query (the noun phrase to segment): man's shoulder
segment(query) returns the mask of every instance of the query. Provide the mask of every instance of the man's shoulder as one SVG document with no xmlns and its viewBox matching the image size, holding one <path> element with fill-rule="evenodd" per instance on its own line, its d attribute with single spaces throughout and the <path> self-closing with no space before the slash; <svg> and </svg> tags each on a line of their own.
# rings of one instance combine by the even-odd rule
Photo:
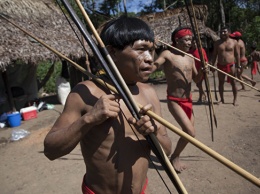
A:
<svg viewBox="0 0 260 194">
<path fill-rule="evenodd" d="M 218 45 L 224 42 L 222 39 L 218 39 L 213 43 L 217 45 Z"/>
<path fill-rule="evenodd" d="M 158 98 L 156 91 L 153 85 L 154 84 L 148 83 L 138 83 L 139 90 L 141 95 L 139 96 L 143 96 L 147 101 L 146 103 L 150 103 L 153 104 L 157 102 L 155 101 L 159 101 Z"/>
<path fill-rule="evenodd" d="M 240 45 L 239 41 L 235 40 L 236 39 L 229 38 L 228 41 L 233 44 L 236 45 Z"/>
<path fill-rule="evenodd" d="M 142 89 L 148 89 L 153 88 L 152 85 L 152 84 L 145 82 L 138 82 L 137 85 L 139 90 Z"/>
<path fill-rule="evenodd" d="M 79 82 L 72 90 L 72 92 L 84 95 L 85 96 L 89 94 L 92 95 L 96 95 L 96 93 L 104 92 L 105 90 L 105 86 L 104 87 L 97 83 L 97 82 L 90 80 L 85 80 L 87 81 Z M 104 84 L 105 85 L 105 81 Z"/>
<path fill-rule="evenodd" d="M 239 41 L 239 43 L 244 45 L 245 44 L 243 40 L 241 39 L 239 39 L 238 43 Z"/>
<path fill-rule="evenodd" d="M 85 87 L 91 87 L 93 85 L 93 81 L 88 80 L 80 82 L 73 87 L 73 90 L 77 90 L 78 88 Z"/>
<path fill-rule="evenodd" d="M 173 53 L 169 50 L 167 49 L 163 51 L 162 50 L 161 55 L 166 56 L 171 55 Z"/>
<path fill-rule="evenodd" d="M 147 83 L 143 82 L 145 83 L 141 82 L 138 82 L 138 87 L 139 91 L 142 91 L 140 92 L 150 95 L 152 95 L 150 94 L 154 92 L 155 94 L 155 90 L 152 84 L 151 83 Z"/>
</svg>

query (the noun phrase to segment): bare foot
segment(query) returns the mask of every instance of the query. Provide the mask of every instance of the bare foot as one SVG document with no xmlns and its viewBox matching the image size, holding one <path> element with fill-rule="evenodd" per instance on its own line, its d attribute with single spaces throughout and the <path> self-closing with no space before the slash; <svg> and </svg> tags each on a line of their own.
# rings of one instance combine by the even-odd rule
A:
<svg viewBox="0 0 260 194">
<path fill-rule="evenodd" d="M 207 98 L 205 94 L 203 94 L 202 97 L 202 101 L 205 102 L 207 101 Z"/>
<path fill-rule="evenodd" d="M 237 91 L 245 90 L 245 87 L 242 87 L 242 88 Z"/>
<path fill-rule="evenodd" d="M 171 162 L 174 168 L 177 173 L 181 173 L 182 171 L 186 169 L 186 165 L 185 165 L 180 162 L 180 158 L 179 157 L 175 157 L 177 158 L 171 159 Z"/>
<path fill-rule="evenodd" d="M 255 86 L 256 85 L 256 81 L 253 81 L 252 84 L 252 86 Z"/>
<path fill-rule="evenodd" d="M 235 102 L 233 102 L 234 107 L 235 106 L 237 106 L 239 105 Z"/>
<path fill-rule="evenodd" d="M 221 104 L 220 103 L 224 104 L 224 100 L 221 100 L 217 102 L 217 105 Z"/>
</svg>

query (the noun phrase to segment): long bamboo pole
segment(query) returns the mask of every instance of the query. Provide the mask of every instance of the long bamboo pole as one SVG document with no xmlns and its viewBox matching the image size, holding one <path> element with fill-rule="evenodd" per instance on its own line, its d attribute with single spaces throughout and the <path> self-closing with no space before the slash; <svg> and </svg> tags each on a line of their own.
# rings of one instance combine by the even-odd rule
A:
<svg viewBox="0 0 260 194">
<path fill-rule="evenodd" d="M 194 35 L 198 49 L 199 53 L 203 68 L 207 67 L 206 66 L 206 62 L 202 51 L 202 45 L 201 40 L 199 36 L 199 32 L 196 17 L 193 17 L 194 18 L 194 22 L 193 23 L 191 15 L 187 0 L 185 0 L 185 3 L 188 14 L 190 21 L 192 27 L 194 31 Z M 212 141 L 214 141 L 214 135 L 212 119 L 212 115 L 213 112 L 214 121 L 217 128 L 217 120 L 213 103 L 210 86 L 207 72 L 204 72 L 205 85 L 206 87 L 209 103 L 209 107 L 211 123 L 211 129 Z M 195 16 L 195 13 L 194 8 L 192 2 L 192 0 L 190 0 L 190 3 L 192 8 L 192 12 L 193 16 Z M 210 112 L 212 111 L 212 113 Z"/>
<path fill-rule="evenodd" d="M 233 79 L 235 79 L 235 80 L 240 82 L 257 91 L 260 92 L 260 90 L 258 88 L 254 87 L 247 83 L 242 81 L 239 79 L 223 71 L 212 65 L 208 63 L 206 63 L 208 66 L 228 76 Z M 196 60 L 201 62 L 201 60 L 197 58 L 192 55 L 185 52 L 169 44 L 164 42 L 165 41 L 158 40 L 158 41 L 167 46 L 177 51 L 190 57 Z"/>
<path fill-rule="evenodd" d="M 259 187 L 260 187 L 260 179 L 256 177 L 240 167 L 221 155 L 194 138 L 173 125 L 169 122 L 164 119 L 153 112 L 149 110 L 146 114 L 154 119 L 169 129 L 173 132 L 189 141 L 189 142 L 221 163 L 250 182 Z M 31 37 L 50 50 L 56 54 L 60 57 L 68 61 L 82 72 L 89 76 L 95 80 L 99 83 L 105 86 L 108 86 L 109 89 L 117 94 L 117 90 L 112 86 L 90 73 L 82 67 L 73 61 L 47 44 L 42 41 L 32 34 L 28 32 L 13 22 L 2 15 L 0 13 L 0 17 L 1 17 Z M 141 109 L 142 105 L 139 104 L 138 105 Z"/>
</svg>

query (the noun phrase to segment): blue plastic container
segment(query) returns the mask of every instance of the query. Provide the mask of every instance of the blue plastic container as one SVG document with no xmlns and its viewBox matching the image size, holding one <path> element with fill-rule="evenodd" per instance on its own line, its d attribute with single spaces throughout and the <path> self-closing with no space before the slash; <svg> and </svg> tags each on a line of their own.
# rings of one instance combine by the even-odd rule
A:
<svg viewBox="0 0 260 194">
<path fill-rule="evenodd" d="M 13 114 L 8 114 L 7 117 L 8 123 L 10 126 L 11 127 L 16 127 L 21 125 L 21 114 L 19 113 L 11 113 Z"/>
</svg>

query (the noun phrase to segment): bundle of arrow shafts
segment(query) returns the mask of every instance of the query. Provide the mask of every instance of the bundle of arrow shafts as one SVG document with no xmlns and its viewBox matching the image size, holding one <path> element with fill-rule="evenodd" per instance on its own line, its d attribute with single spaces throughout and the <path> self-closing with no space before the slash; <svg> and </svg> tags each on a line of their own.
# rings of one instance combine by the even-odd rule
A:
<svg viewBox="0 0 260 194">
<path fill-rule="evenodd" d="M 105 58 L 101 53 L 97 47 L 89 34 L 87 34 L 85 29 L 79 22 L 78 27 L 82 32 L 83 30 L 83 35 L 89 44 L 93 46 L 92 48 L 97 56 L 101 58 L 102 64 L 106 64 L 108 60 L 110 64 L 114 69 L 111 70 L 108 66 L 104 67 L 109 75 L 115 87 L 112 86 L 106 83 L 102 80 L 93 75 L 80 66 L 36 37 L 22 28 L 17 25 L 12 21 L 1 15 L 2 19 L 3 18 L 13 25 L 21 30 L 25 33 L 30 36 L 36 40 L 48 49 L 69 62 L 82 72 L 96 80 L 101 84 L 108 87 L 112 91 L 121 95 L 130 110 L 135 118 L 138 119 L 140 116 L 138 112 L 142 106 L 134 102 L 129 91 L 127 87 L 113 63 L 113 62 L 107 51 L 106 52 L 105 47 L 94 28 L 91 22 L 84 12 L 83 13 L 88 23 L 90 28 L 94 31 L 95 39 L 99 42 L 102 52 L 105 53 Z M 148 115 L 159 122 L 165 126 L 173 132 L 186 139 L 192 144 L 220 162 L 229 168 L 249 181 L 259 187 L 260 187 L 260 180 L 251 174 L 227 159 L 189 135 L 162 118 L 151 111 L 148 111 L 147 114 Z M 152 145 L 154 151 L 157 156 L 164 167 L 169 169 L 167 173 L 173 183 L 179 193 L 187 193 L 186 189 L 183 186 L 164 153 L 161 147 L 156 140 L 156 137 L 148 136 L 154 145 Z M 79 1 L 76 1 L 80 8 L 82 8 Z M 66 5 L 70 6 L 66 1 L 62 1 Z M 72 17 L 74 17 L 73 14 L 76 14 L 72 12 Z M 117 80 L 121 80 L 119 84 Z"/>
</svg>

